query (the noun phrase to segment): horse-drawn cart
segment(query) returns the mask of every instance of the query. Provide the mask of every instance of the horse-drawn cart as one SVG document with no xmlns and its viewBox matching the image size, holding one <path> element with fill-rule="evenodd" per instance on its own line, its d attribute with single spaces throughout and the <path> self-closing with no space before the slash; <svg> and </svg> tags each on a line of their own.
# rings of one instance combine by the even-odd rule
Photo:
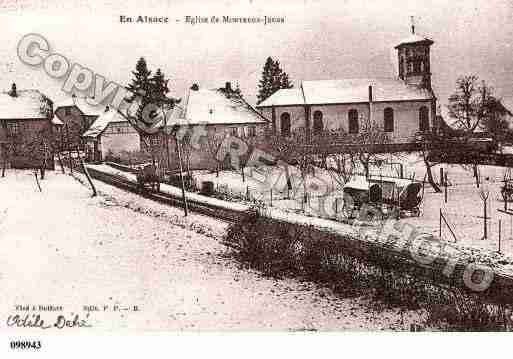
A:
<svg viewBox="0 0 513 359">
<path fill-rule="evenodd" d="M 157 167 L 153 164 L 149 164 L 144 166 L 139 169 L 136 175 L 138 186 L 139 191 L 143 192 L 148 190 L 151 191 L 156 192 L 160 191 L 160 183 L 162 179 L 161 173 Z"/>
<path fill-rule="evenodd" d="M 419 206 L 422 201 L 422 184 L 411 180 L 391 178 L 367 179 L 360 177 L 352 180 L 345 184 L 344 189 L 344 204 L 346 213 L 351 216 L 355 210 L 360 211 L 364 204 L 369 211 L 369 216 L 374 216 L 379 212 L 383 218 L 392 214 L 399 215 L 403 215 L 420 216 L 420 210 Z"/>
</svg>

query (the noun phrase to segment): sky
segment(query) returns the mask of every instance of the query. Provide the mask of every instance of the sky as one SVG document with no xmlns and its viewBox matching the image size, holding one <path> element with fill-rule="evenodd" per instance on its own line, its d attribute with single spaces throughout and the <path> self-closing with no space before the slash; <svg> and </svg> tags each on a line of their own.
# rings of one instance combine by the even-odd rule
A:
<svg viewBox="0 0 513 359">
<path fill-rule="evenodd" d="M 495 94 L 513 109 L 513 0 L 464 0 L 374 1 L 282 0 L 278 1 L 250 0 L 182 0 L 94 1 L 71 0 L 64 2 L 45 0 L 0 0 L 0 22 L 3 28 L 0 37 L 0 90 L 8 90 L 14 81 L 19 88 L 37 88 L 56 102 L 68 96 L 61 91 L 62 81 L 50 78 L 41 67 L 28 67 L 16 57 L 16 47 L 22 36 L 28 33 L 38 33 L 49 41 L 51 50 L 124 86 L 130 81 L 138 57 L 145 57 L 151 69 L 161 68 L 170 80 L 171 95 L 183 97 L 187 88 L 197 82 L 201 88 L 222 87 L 227 80 L 239 85 L 248 102 L 255 104 L 258 83 L 265 60 L 269 55 L 278 60 L 297 86 L 300 80 L 388 77 L 397 76 L 394 45 L 410 34 L 410 17 L 415 16 L 416 33 L 435 40 L 431 54 L 432 80 L 440 105 L 445 106 L 459 76 L 475 74 L 494 88 Z M 262 16 L 283 17 L 285 22 L 276 24 L 187 24 L 184 16 L 214 16 Z M 168 16 L 168 24 L 128 24 L 118 22 L 121 16 Z"/>
</svg>

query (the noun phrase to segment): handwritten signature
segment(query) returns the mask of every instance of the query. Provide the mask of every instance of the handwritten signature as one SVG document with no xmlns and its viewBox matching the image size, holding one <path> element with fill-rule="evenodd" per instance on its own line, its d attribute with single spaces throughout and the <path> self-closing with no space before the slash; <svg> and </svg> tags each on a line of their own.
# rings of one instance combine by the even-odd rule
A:
<svg viewBox="0 0 513 359">
<path fill-rule="evenodd" d="M 45 329 L 55 328 L 59 329 L 70 328 L 76 328 L 91 327 L 93 326 L 86 321 L 89 319 L 89 312 L 82 320 L 79 315 L 75 314 L 72 318 L 67 318 L 63 315 L 58 315 L 53 324 L 42 319 L 40 314 L 32 314 L 20 315 L 18 314 L 9 316 L 6 323 L 10 327 L 38 328 Z"/>
</svg>

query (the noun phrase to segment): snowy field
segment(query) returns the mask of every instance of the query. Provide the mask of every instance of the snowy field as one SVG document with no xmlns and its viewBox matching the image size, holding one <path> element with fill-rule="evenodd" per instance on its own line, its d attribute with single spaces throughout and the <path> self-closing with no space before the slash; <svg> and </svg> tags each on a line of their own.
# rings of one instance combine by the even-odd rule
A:
<svg viewBox="0 0 513 359">
<path fill-rule="evenodd" d="M 444 199 L 443 195 L 434 193 L 432 189 L 425 187 L 424 200 L 421 206 L 421 216 L 400 219 L 398 224 L 409 224 L 415 227 L 419 233 L 431 233 L 438 239 L 439 213 L 441 208 L 457 237 L 457 242 L 452 238 L 446 226 L 442 228 L 441 240 L 446 244 L 445 251 L 463 261 L 483 263 L 492 267 L 497 271 L 509 276 L 513 275 L 513 257 L 512 242 L 509 238 L 505 238 L 506 232 L 512 228 L 503 222 L 501 248 L 501 253 L 498 253 L 498 238 L 497 233 L 493 233 L 494 218 L 500 214 L 491 205 L 503 205 L 494 197 L 493 188 L 499 186 L 499 182 L 494 182 L 490 176 L 484 186 L 490 189 L 490 202 L 487 215 L 490 219 L 488 229 L 488 239 L 481 240 L 483 225 L 479 217 L 479 207 L 471 193 L 478 193 L 467 181 L 472 178 L 469 172 L 454 165 L 455 170 L 460 170 L 460 179 L 463 185 L 451 184 L 448 204 L 442 203 Z M 358 241 L 375 242 L 377 238 L 369 235 L 361 236 L 359 225 L 355 226 L 343 218 L 336 219 L 319 216 L 319 212 L 313 205 L 313 198 L 309 207 L 302 208 L 300 202 L 293 200 L 273 201 L 273 206 L 267 205 L 261 209 L 266 216 L 286 222 L 310 225 L 340 234 L 352 236 Z M 245 210 L 251 206 L 251 202 L 235 198 L 230 201 L 226 201 L 194 193 L 187 192 L 188 198 L 193 198 L 199 202 L 215 204 L 233 210 Z M 106 165 L 88 165 L 88 167 L 107 173 L 119 175 L 135 182 L 135 175 L 118 170 Z M 161 185 L 161 191 L 181 198 L 181 192 L 179 188 L 167 185 Z M 381 230 L 383 223 L 373 221 L 364 224 L 366 231 L 371 231 Z M 504 169 L 484 166 L 481 171 L 499 174 Z M 236 180 L 238 175 L 227 171 L 219 175 L 218 180 L 222 180 L 227 174 L 230 179 Z M 451 220 L 458 219 L 456 223 Z M 390 220 L 395 223 L 395 218 Z"/>
<path fill-rule="evenodd" d="M 94 329 L 105 330 L 133 329 L 144 330 L 272 329 L 276 330 L 341 329 L 361 330 L 408 329 L 411 322 L 419 322 L 419 313 L 398 314 L 395 310 L 375 312 L 363 298 L 337 298 L 328 290 L 291 279 L 279 280 L 262 277 L 259 273 L 245 269 L 224 255 L 226 249 L 218 240 L 228 225 L 224 222 L 194 214 L 185 219 L 180 209 L 162 205 L 96 181 L 100 196 L 93 198 L 84 178 L 79 175 L 81 182 L 58 171 L 47 171 L 47 178 L 41 182 L 43 192 L 37 189 L 32 172 L 9 170 L 6 178 L 0 178 L 0 283 L 4 294 L 0 300 L 1 329 L 6 330 L 5 318 L 14 313 L 15 304 L 62 305 L 65 314 L 82 312 L 83 305 L 105 305 L 138 306 L 140 311 L 92 313 L 89 320 Z M 52 313 L 41 313 L 44 318 L 52 318 Z"/>
<path fill-rule="evenodd" d="M 499 251 L 499 219 L 501 223 L 501 253 L 513 257 L 513 216 L 497 211 L 505 207 L 500 192 L 505 168 L 497 166 L 479 166 L 482 186 L 490 192 L 487 204 L 487 239 L 483 240 L 484 229 L 483 216 L 483 205 L 470 168 L 455 164 L 442 164 L 432 168 L 433 175 L 437 184 L 441 166 L 447 175 L 449 184 L 448 189 L 448 201 L 445 203 L 443 194 L 435 193 L 429 184 L 425 185 L 423 201 L 421 205 L 421 217 L 405 217 L 402 222 L 418 226 L 423 232 L 432 233 L 438 237 L 439 233 L 440 209 L 447 220 L 456 236 L 457 244 L 492 251 Z M 250 170 L 246 169 L 247 174 L 244 183 L 241 174 L 233 171 L 221 171 L 217 177 L 216 173 L 199 172 L 194 175 L 198 182 L 213 181 L 216 188 L 244 197 L 249 190 L 251 198 L 261 198 L 268 207 L 271 203 L 269 191 L 265 191 L 258 197 L 257 192 L 262 190 L 262 184 L 250 176 Z M 299 199 L 303 190 L 299 186 L 300 192 L 294 199 L 286 199 L 287 193 L 273 193 L 272 207 L 286 212 L 302 214 L 310 216 L 319 216 L 319 197 L 313 196 L 309 199 L 309 205 L 303 205 Z M 417 153 L 384 156 L 389 162 L 403 163 L 404 177 L 423 180 L 425 176 L 424 163 Z M 343 207 L 342 191 L 343 187 L 328 170 L 317 169 L 315 175 L 326 187 L 330 192 L 340 198 L 337 208 Z M 278 183 L 278 188 L 285 188 L 284 175 L 281 169 L 268 170 L 270 183 Z M 381 170 L 370 168 L 376 179 L 379 172 L 384 176 L 397 174 L 397 167 L 384 166 Z M 442 224 L 442 239 L 454 242 L 454 238 L 447 226 Z M 298 178 L 300 172 L 292 166 L 291 173 Z"/>
</svg>

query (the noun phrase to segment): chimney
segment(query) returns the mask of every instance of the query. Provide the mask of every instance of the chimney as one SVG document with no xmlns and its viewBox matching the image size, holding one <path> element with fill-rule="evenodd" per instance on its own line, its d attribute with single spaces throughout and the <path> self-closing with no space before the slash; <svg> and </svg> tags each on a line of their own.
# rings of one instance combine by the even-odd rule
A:
<svg viewBox="0 0 513 359">
<path fill-rule="evenodd" d="M 194 83 L 191 87 L 190 89 L 194 91 L 198 91 L 199 89 L 199 85 L 196 83 Z"/>
<path fill-rule="evenodd" d="M 232 92 L 231 83 L 232 82 L 226 82 L 225 85 L 225 89 L 227 93 L 231 93 Z"/>
<path fill-rule="evenodd" d="M 109 110 L 110 109 L 108 105 L 105 107 L 105 111 L 103 112 L 108 112 Z"/>
<path fill-rule="evenodd" d="M 368 91 L 369 103 L 373 102 L 373 92 L 372 85 L 369 85 L 368 87 Z"/>
<path fill-rule="evenodd" d="M 9 93 L 10 96 L 12 97 L 16 97 L 18 96 L 17 91 L 16 85 L 14 82 L 11 87 L 11 89 Z"/>
</svg>

